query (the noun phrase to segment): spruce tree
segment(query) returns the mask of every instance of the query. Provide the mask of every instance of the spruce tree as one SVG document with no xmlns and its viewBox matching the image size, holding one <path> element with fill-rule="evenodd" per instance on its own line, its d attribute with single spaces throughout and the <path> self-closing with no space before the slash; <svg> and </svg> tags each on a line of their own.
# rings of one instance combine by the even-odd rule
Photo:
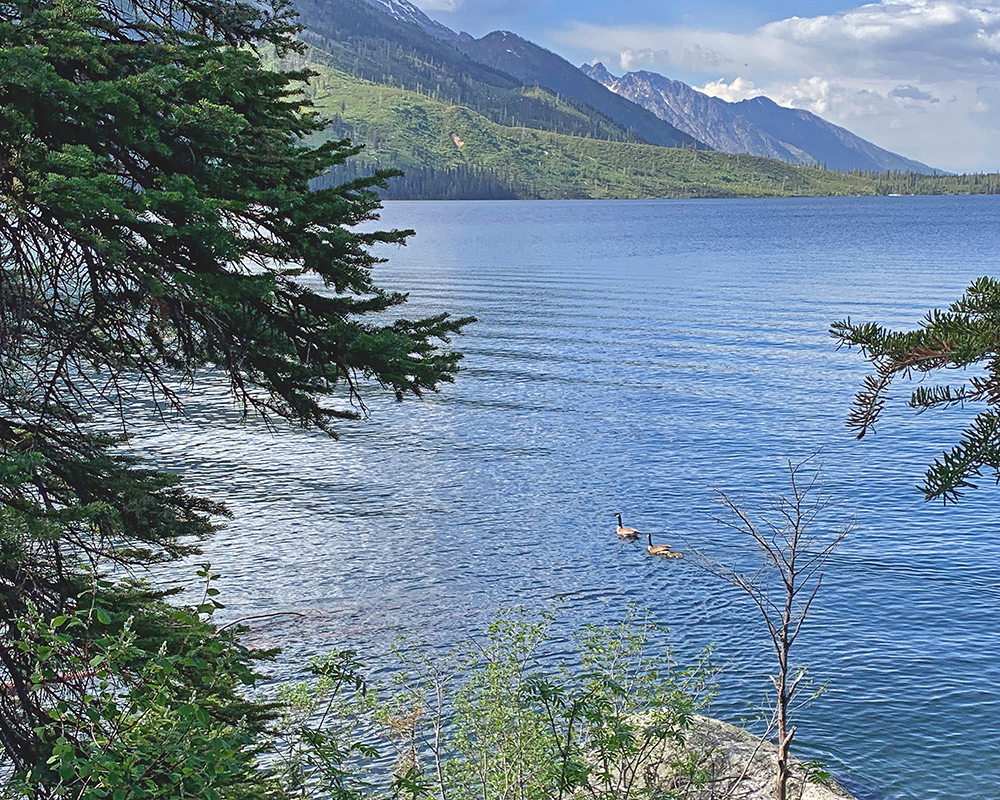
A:
<svg viewBox="0 0 1000 800">
<path fill-rule="evenodd" d="M 379 198 L 372 188 L 392 175 L 384 172 L 341 186 L 310 192 L 310 182 L 357 152 L 346 140 L 308 147 L 302 141 L 323 128 L 296 89 L 309 74 L 267 71 L 260 61 L 263 50 L 283 56 L 297 49 L 295 18 L 286 0 L 11 0 L 0 5 L 0 745 L 9 766 L 37 797 L 55 794 L 97 780 L 94 763 L 130 763 L 116 713 L 147 719 L 186 707 L 249 765 L 267 709 L 240 700 L 240 685 L 253 680 L 254 656 L 210 623 L 214 589 L 192 607 L 172 605 L 164 593 L 119 577 L 150 563 L 191 555 L 222 506 L 186 493 L 173 475 L 144 467 L 122 452 L 121 441 L 96 430 L 94 418 L 116 410 L 126 431 L 125 401 L 138 393 L 179 408 L 176 386 L 207 367 L 224 377 L 244 412 L 330 431 L 337 419 L 359 415 L 363 382 L 377 383 L 403 400 L 452 379 L 460 356 L 443 345 L 469 320 L 438 316 L 416 320 L 386 318 L 406 297 L 381 289 L 373 279 L 372 244 L 405 241 L 407 231 L 360 233 L 351 227 L 376 218 Z M 143 754 L 135 742 L 136 786 L 169 786 L 169 757 Z M 233 788 L 246 778 L 202 769 L 188 773 L 188 794 Z M 141 688 L 162 679 L 163 692 L 144 695 Z"/>
<path fill-rule="evenodd" d="M 958 442 L 930 465 L 920 488 L 927 500 L 940 499 L 945 503 L 958 501 L 965 490 L 977 487 L 977 481 L 984 471 L 1000 483 L 1000 281 L 985 276 L 973 282 L 962 297 L 945 310 L 931 310 L 917 330 L 893 331 L 873 322 L 859 324 L 846 320 L 834 324 L 831 332 L 840 345 L 859 349 L 874 368 L 857 395 L 848 422 L 860 438 L 873 431 L 884 408 L 890 388 L 896 380 L 948 370 L 953 375 L 961 375 L 960 381 L 945 385 L 918 385 L 911 394 L 908 404 L 919 412 L 942 408 L 971 405 L 979 407 Z"/>
</svg>

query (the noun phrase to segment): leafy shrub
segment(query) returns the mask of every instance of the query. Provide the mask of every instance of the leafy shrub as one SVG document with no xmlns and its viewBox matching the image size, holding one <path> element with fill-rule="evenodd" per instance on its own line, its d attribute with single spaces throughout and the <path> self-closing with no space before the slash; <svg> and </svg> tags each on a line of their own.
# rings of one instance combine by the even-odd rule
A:
<svg viewBox="0 0 1000 800">
<path fill-rule="evenodd" d="M 713 670 L 706 654 L 692 668 L 680 669 L 664 642 L 665 629 L 633 609 L 618 625 L 587 626 L 574 636 L 572 659 L 559 662 L 551 655 L 553 612 L 532 616 L 518 610 L 501 612 L 482 638 L 472 639 L 440 658 L 423 646 L 396 647 L 400 668 L 381 692 L 365 685 L 352 652 L 335 654 L 312 664 L 317 678 L 281 693 L 290 710 L 284 718 L 282 755 L 273 764 L 278 781 L 295 797 L 353 799 L 372 792 L 412 800 L 435 797 L 445 800 L 549 800 L 570 796 L 593 800 L 682 797 L 706 778 L 699 770 L 700 758 L 681 747 L 696 712 L 711 699 Z"/>
<path fill-rule="evenodd" d="M 207 584 L 201 602 L 189 608 L 159 602 L 162 625 L 177 632 L 179 641 L 162 640 L 151 650 L 135 616 L 118 620 L 112 603 L 115 587 L 106 585 L 78 598 L 77 609 L 49 619 L 32 607 L 18 620 L 20 648 L 33 665 L 30 693 L 43 699 L 48 719 L 34 731 L 50 754 L 44 765 L 12 774 L 3 791 L 4 798 L 64 797 L 79 800 L 119 800 L 196 798 L 259 798 L 268 783 L 256 768 L 262 725 L 269 712 L 266 704 L 243 701 L 238 692 L 257 678 L 250 666 L 256 656 L 237 643 L 238 630 L 222 631 L 210 623 L 210 616 L 219 605 L 208 566 L 199 572 Z"/>
</svg>

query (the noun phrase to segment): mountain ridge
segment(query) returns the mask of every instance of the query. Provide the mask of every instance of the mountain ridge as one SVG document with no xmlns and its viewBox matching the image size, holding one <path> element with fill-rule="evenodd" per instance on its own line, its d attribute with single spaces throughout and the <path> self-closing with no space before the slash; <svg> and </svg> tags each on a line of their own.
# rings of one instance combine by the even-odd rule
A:
<svg viewBox="0 0 1000 800">
<path fill-rule="evenodd" d="M 570 97 L 559 98 L 553 91 L 526 86 L 517 78 L 473 59 L 458 50 L 455 46 L 419 25 L 420 19 L 409 19 L 409 9 L 398 0 L 390 0 L 396 13 L 390 14 L 381 0 L 296 0 L 296 8 L 306 29 L 299 36 L 314 48 L 313 54 L 320 63 L 376 84 L 404 88 L 452 103 L 464 105 L 500 124 L 512 127 L 522 126 L 614 141 L 637 141 L 636 135 L 593 108 Z"/>
<path fill-rule="evenodd" d="M 434 20 L 408 0 L 365 0 L 368 4 L 401 21 L 416 25 L 431 34 L 447 41 L 457 41 L 460 36 L 443 24 Z"/>
<path fill-rule="evenodd" d="M 628 72 L 618 79 L 599 62 L 592 65 L 581 65 L 580 70 L 591 79 L 629 99 L 719 151 L 770 157 L 800 165 L 821 164 L 840 171 L 864 170 L 915 172 L 922 174 L 944 174 L 942 171 L 880 147 L 806 110 L 786 108 L 763 96 L 733 103 L 703 93 L 683 83 L 651 71 Z"/>
<path fill-rule="evenodd" d="M 647 143 L 669 147 L 705 147 L 704 143 L 648 110 L 593 80 L 580 80 L 581 71 L 562 57 L 509 31 L 494 31 L 478 39 L 466 35 L 459 38 L 457 48 L 473 59 L 511 75 L 527 84 L 535 84 L 586 103 L 635 133 Z"/>
<path fill-rule="evenodd" d="M 617 79 L 601 63 L 578 68 L 556 54 L 510 31 L 494 31 L 477 39 L 465 32 L 457 33 L 430 17 L 409 0 L 353 0 L 406 28 L 420 31 L 425 37 L 413 61 L 426 64 L 462 56 L 493 71 L 492 77 L 475 76 L 475 80 L 490 86 L 507 81 L 506 92 L 516 84 L 539 87 L 555 93 L 557 102 L 580 103 L 625 132 L 615 133 L 597 120 L 584 124 L 579 117 L 571 121 L 550 111 L 539 112 L 537 100 L 518 99 L 517 105 L 533 107 L 533 111 L 515 110 L 509 101 L 499 113 L 482 102 L 471 106 L 501 124 L 524 124 L 546 130 L 625 141 L 636 140 L 667 147 L 691 147 L 775 158 L 796 165 L 822 165 L 841 171 L 862 170 L 915 172 L 938 175 L 941 171 L 878 146 L 805 110 L 782 108 L 767 97 L 732 103 L 706 95 L 683 83 L 649 71 L 631 72 Z M 299 7 L 342 9 L 349 0 L 298 0 Z M 304 21 L 315 33 L 317 14 Z M 440 87 L 440 76 L 425 75 L 424 85 L 435 79 Z M 451 98 L 461 103 L 471 99 L 460 93 Z M 474 73 L 466 62 L 459 67 L 463 74 Z M 495 100 L 488 87 L 484 93 L 488 101 Z M 345 68 L 344 60 L 332 66 Z M 408 87 L 422 89 L 419 82 Z"/>
<path fill-rule="evenodd" d="M 379 169 L 404 170 L 405 176 L 391 179 L 386 197 L 411 199 L 650 198 L 827 196 L 849 194 L 943 194 L 1000 193 L 1000 175 L 945 177 L 879 172 L 849 174 L 794 165 L 775 159 L 649 144 L 586 103 L 516 77 L 464 54 L 454 43 L 428 32 L 402 0 L 296 0 L 306 28 L 301 36 L 311 46 L 280 61 L 274 53 L 267 57 L 274 69 L 314 70 L 318 74 L 303 90 L 330 125 L 315 140 L 347 138 L 362 146 L 362 153 L 316 181 L 317 186 L 334 186 Z M 542 63 L 563 63 L 583 85 L 599 85 L 566 61 L 508 32 L 495 34 L 488 42 L 513 57 L 541 55 Z M 463 46 L 479 40 L 460 33 Z"/>
<path fill-rule="evenodd" d="M 360 154 L 318 181 L 317 186 L 335 186 L 380 168 L 402 169 L 406 176 L 389 181 L 388 197 L 404 199 L 507 199 L 771 197 L 922 193 L 994 193 L 1000 190 L 1000 176 L 970 176 L 964 180 L 900 174 L 850 174 L 793 165 L 775 159 L 570 136 L 533 129 L 504 127 L 461 105 L 451 104 L 403 89 L 374 84 L 310 61 L 301 65 L 318 72 L 310 99 L 331 124 L 320 138 L 349 138 L 365 147 Z"/>
<path fill-rule="evenodd" d="M 509 31 L 494 31 L 478 39 L 465 32 L 457 33 L 431 18 L 408 0 L 362 0 L 369 6 L 400 22 L 418 27 L 427 34 L 452 46 L 461 53 L 475 61 L 514 78 L 527 86 L 538 86 L 586 104 L 628 131 L 632 131 L 639 140 L 665 147 L 707 147 L 703 143 L 650 112 L 601 85 L 589 80 L 581 80 L 581 73 L 575 66 L 560 56 Z M 299 0 L 315 4 L 318 0 Z"/>
</svg>

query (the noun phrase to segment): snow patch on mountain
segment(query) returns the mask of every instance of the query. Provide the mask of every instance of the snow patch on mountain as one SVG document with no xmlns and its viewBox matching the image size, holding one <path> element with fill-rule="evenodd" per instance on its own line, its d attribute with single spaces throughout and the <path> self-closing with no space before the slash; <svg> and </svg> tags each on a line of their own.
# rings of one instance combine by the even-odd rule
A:
<svg viewBox="0 0 1000 800">
<path fill-rule="evenodd" d="M 403 22 L 416 25 L 435 36 L 448 41 L 457 40 L 458 34 L 440 23 L 432 19 L 416 6 L 407 0 L 365 0 L 372 6 Z"/>
<path fill-rule="evenodd" d="M 619 78 L 611 74 L 600 62 L 580 66 L 583 72 L 602 85 L 650 111 L 660 118 L 719 151 L 777 158 L 797 165 L 826 165 L 832 169 L 847 171 L 855 169 L 883 171 L 887 170 L 933 174 L 941 171 L 882 148 L 805 110 L 779 106 L 750 83 L 712 86 L 714 96 L 653 72 L 645 71 L 629 72 Z M 731 102 L 727 99 L 741 96 L 740 102 Z"/>
</svg>

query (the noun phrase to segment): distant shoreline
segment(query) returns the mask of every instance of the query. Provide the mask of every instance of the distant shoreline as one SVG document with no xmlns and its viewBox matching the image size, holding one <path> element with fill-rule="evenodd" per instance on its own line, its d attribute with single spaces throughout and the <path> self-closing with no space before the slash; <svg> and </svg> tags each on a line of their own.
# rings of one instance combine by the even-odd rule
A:
<svg viewBox="0 0 1000 800">
<path fill-rule="evenodd" d="M 653 197 L 551 198 L 455 198 L 383 197 L 382 204 L 394 203 L 501 202 L 548 203 L 560 202 L 630 202 L 689 201 L 705 202 L 710 201 L 748 201 L 771 200 L 776 201 L 809 200 L 891 199 L 938 198 L 1000 197 L 999 193 L 994 193 L 881 195 L 873 194 L 837 195 L 744 196 Z"/>
</svg>

